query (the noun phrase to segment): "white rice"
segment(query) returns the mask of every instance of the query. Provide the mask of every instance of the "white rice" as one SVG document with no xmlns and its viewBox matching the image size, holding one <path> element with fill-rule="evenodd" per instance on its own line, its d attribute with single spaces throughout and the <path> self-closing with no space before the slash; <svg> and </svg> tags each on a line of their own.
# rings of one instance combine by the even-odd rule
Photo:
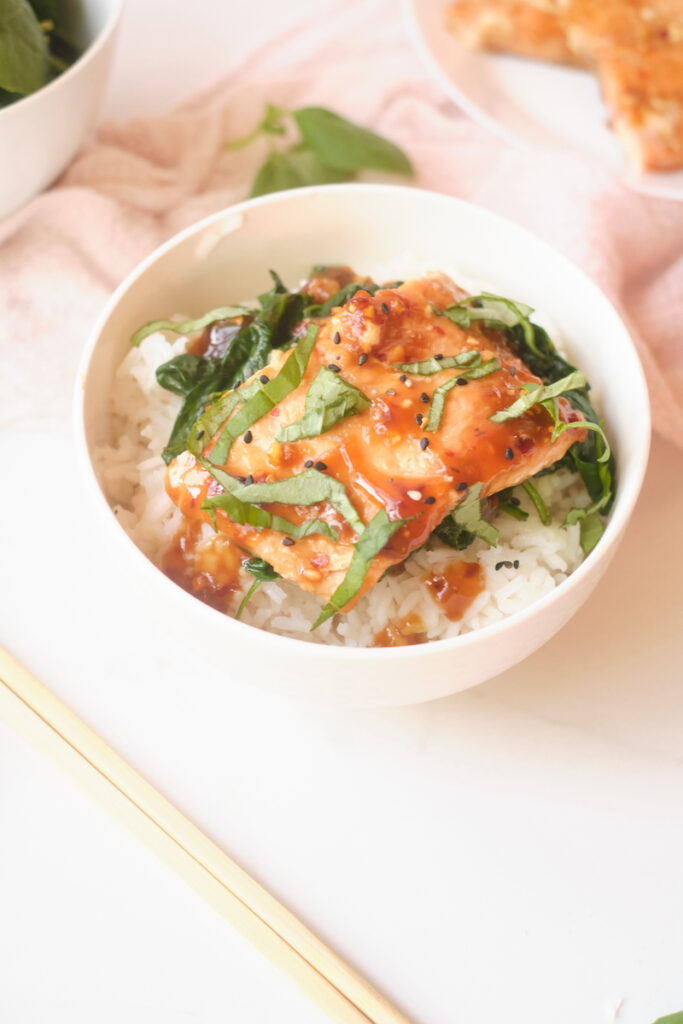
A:
<svg viewBox="0 0 683 1024">
<path fill-rule="evenodd" d="M 533 481 L 552 514 L 552 525 L 543 527 L 527 495 L 518 489 L 522 509 L 530 514 L 524 522 L 500 513 L 494 521 L 501 534 L 495 549 L 479 539 L 462 553 L 434 540 L 411 556 L 396 575 L 387 575 L 345 615 L 336 615 L 311 634 L 310 627 L 322 607 L 321 599 L 290 582 L 280 580 L 260 585 L 244 610 L 241 620 L 254 626 L 312 642 L 352 646 L 368 646 L 385 627 L 415 613 L 423 620 L 427 640 L 450 637 L 492 624 L 523 609 L 558 586 L 583 561 L 578 524 L 564 529 L 561 525 L 569 508 L 590 503 L 579 475 L 563 470 Z M 160 454 L 168 438 L 182 399 L 156 384 L 155 367 L 185 351 L 190 339 L 155 333 L 129 352 L 116 374 L 112 398 L 112 444 L 98 450 L 95 460 L 116 516 L 136 544 L 158 567 L 183 519 L 166 494 L 164 484 L 165 466 Z M 454 560 L 479 561 L 487 584 L 459 621 L 450 621 L 426 588 L 425 578 Z M 242 572 L 243 592 L 235 595 L 233 611 L 254 579 Z M 519 568 L 495 568 L 499 562 L 519 562 Z M 214 534 L 210 526 L 204 527 L 207 540 Z M 377 279 L 391 279 L 391 274 L 376 274 Z"/>
</svg>

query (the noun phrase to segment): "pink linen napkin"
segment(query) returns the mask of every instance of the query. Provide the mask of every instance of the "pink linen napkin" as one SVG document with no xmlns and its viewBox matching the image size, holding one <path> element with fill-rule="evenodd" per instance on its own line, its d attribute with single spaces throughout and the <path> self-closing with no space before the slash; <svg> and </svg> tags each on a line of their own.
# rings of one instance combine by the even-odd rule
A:
<svg viewBox="0 0 683 1024">
<path fill-rule="evenodd" d="M 0 225 L 0 320 L 4 384 L 0 424 L 32 411 L 63 424 L 71 399 L 71 382 L 87 332 L 108 294 L 136 263 L 170 235 L 205 215 L 244 198 L 265 150 L 259 144 L 237 152 L 224 151 L 223 143 L 248 131 L 259 121 L 266 100 L 289 108 L 311 103 L 327 106 L 393 139 L 408 152 L 417 171 L 417 186 L 452 194 L 490 208 L 527 226 L 582 266 L 617 306 L 633 333 L 649 382 L 656 430 L 675 444 L 683 445 L 683 205 L 633 194 L 601 170 L 589 167 L 571 154 L 526 154 L 509 147 L 463 115 L 426 76 L 392 0 L 340 0 L 318 20 L 310 20 L 258 49 L 211 91 L 166 116 L 101 126 L 94 143 L 82 151 L 57 185 Z"/>
</svg>

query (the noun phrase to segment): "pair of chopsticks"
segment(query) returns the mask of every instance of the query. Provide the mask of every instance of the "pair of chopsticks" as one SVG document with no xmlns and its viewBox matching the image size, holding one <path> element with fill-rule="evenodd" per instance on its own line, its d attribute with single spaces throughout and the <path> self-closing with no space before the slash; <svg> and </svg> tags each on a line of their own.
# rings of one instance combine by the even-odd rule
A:
<svg viewBox="0 0 683 1024">
<path fill-rule="evenodd" d="M 287 972 L 319 1007 L 340 1024 L 409 1024 L 408 1020 L 390 1004 L 212 842 L 8 654 L 0 648 L 0 716 L 41 751 L 59 763 L 85 789 L 163 858 L 215 909 L 275 964 Z"/>
</svg>

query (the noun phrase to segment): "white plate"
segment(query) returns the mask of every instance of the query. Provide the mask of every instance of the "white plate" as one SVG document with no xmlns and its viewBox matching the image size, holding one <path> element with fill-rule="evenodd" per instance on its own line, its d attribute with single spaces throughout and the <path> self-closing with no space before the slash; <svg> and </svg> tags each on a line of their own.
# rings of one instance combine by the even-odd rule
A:
<svg viewBox="0 0 683 1024">
<path fill-rule="evenodd" d="M 662 198 L 683 200 L 683 171 L 639 175 L 628 167 L 615 136 L 609 129 L 597 79 L 589 72 L 510 56 L 479 54 L 467 50 L 446 30 L 444 16 L 448 0 L 402 0 L 411 35 L 431 74 L 451 98 L 470 116 L 518 147 L 561 151 L 572 150 L 593 164 L 613 173 L 634 190 Z"/>
</svg>

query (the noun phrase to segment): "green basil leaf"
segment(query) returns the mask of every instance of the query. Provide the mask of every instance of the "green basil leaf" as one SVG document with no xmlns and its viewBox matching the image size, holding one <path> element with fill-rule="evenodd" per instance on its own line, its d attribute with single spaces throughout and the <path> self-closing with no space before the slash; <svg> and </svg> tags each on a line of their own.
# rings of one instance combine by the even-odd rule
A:
<svg viewBox="0 0 683 1024">
<path fill-rule="evenodd" d="M 290 353 L 277 375 L 261 387 L 233 416 L 224 426 L 210 455 L 210 461 L 215 465 L 221 465 L 225 463 L 235 440 L 278 405 L 284 398 L 300 384 L 316 341 L 319 328 L 311 323 L 304 336 Z"/>
<path fill-rule="evenodd" d="M 594 548 L 602 536 L 605 528 L 599 515 L 595 512 L 586 516 L 580 520 L 580 544 L 584 553 L 587 554 Z"/>
<path fill-rule="evenodd" d="M 381 509 L 364 529 L 355 545 L 351 561 L 344 579 L 323 609 L 311 628 L 311 632 L 345 606 L 358 592 L 362 586 L 373 559 L 388 542 L 396 531 L 411 520 L 389 521 L 386 511 Z"/>
<path fill-rule="evenodd" d="M 457 303 L 451 305 L 442 310 L 432 305 L 435 314 L 445 316 L 463 330 L 467 330 L 473 322 L 482 321 L 485 327 L 501 330 L 508 330 L 518 325 L 528 324 L 528 318 L 534 309 L 528 305 L 486 292 L 479 295 L 469 296 Z"/>
<path fill-rule="evenodd" d="M 181 335 L 201 330 L 213 323 L 220 320 L 241 317 L 249 314 L 249 310 L 240 306 L 227 306 L 215 309 L 198 318 L 181 322 L 169 320 L 160 320 L 148 322 L 137 330 L 131 337 L 131 345 L 136 347 L 148 336 L 157 331 L 168 331 Z"/>
<path fill-rule="evenodd" d="M 486 361 L 479 366 L 463 370 L 455 377 L 436 388 L 433 394 L 428 420 L 424 431 L 432 431 L 438 429 L 443 414 L 447 394 L 458 384 L 458 380 L 463 379 L 469 380 L 482 378 L 501 369 L 501 362 L 495 358 Z"/>
<path fill-rule="evenodd" d="M 683 1011 L 676 1013 L 659 1018 L 653 1024 L 683 1024 Z"/>
<path fill-rule="evenodd" d="M 543 403 L 559 396 L 572 389 L 584 387 L 587 380 L 581 371 L 575 371 L 549 385 L 540 385 L 534 382 L 522 382 L 521 387 L 526 393 L 522 395 L 506 409 L 502 410 L 490 417 L 493 422 L 502 422 L 521 416 L 536 404 Z"/>
<path fill-rule="evenodd" d="M 212 524 L 215 530 L 215 511 L 219 509 L 225 511 L 233 522 L 242 525 L 249 525 L 259 529 L 270 529 L 298 539 L 317 532 L 336 542 L 338 534 L 328 523 L 318 519 L 312 519 L 300 524 L 294 524 L 280 515 L 274 515 L 256 505 L 242 501 L 232 493 L 226 491 L 206 499 L 202 503 L 201 508 L 209 512 Z"/>
<path fill-rule="evenodd" d="M 255 557 L 251 557 L 242 561 L 242 568 L 260 582 L 269 582 L 282 577 L 277 571 L 276 571 L 271 564 L 261 558 Z"/>
<path fill-rule="evenodd" d="M 349 524 L 356 533 L 361 534 L 364 529 L 363 523 L 348 497 L 346 490 L 341 482 L 315 469 L 310 469 L 284 480 L 246 485 L 237 492 L 241 500 L 256 503 L 275 503 L 307 506 L 323 502 L 330 504 Z"/>
<path fill-rule="evenodd" d="M 224 149 L 230 151 L 238 150 L 245 147 L 257 139 L 262 134 L 283 135 L 287 132 L 282 119 L 287 116 L 287 111 L 279 108 L 272 104 L 268 103 L 261 121 L 255 128 L 237 139 L 225 143 Z"/>
<path fill-rule="evenodd" d="M 314 310 L 306 314 L 310 316 L 325 317 L 330 315 L 335 308 L 343 306 L 359 291 L 367 291 L 370 295 L 374 295 L 380 288 L 380 285 L 374 283 L 352 282 L 343 287 L 320 306 L 314 308 Z"/>
<path fill-rule="evenodd" d="M 359 413 L 370 406 L 371 401 L 360 389 L 349 383 L 339 373 L 335 373 L 326 367 L 322 367 L 309 387 L 305 401 L 305 415 L 298 420 L 279 429 L 275 436 L 277 441 L 282 442 L 296 441 L 303 438 L 319 436 L 346 418 Z"/>
<path fill-rule="evenodd" d="M 40 89 L 48 81 L 48 48 L 47 41 L 36 16 L 28 0 L 0 0 L 0 87 L 9 92 L 22 95 L 27 95 Z M 6 153 L 6 159 L 10 159 L 12 155 Z"/>
<path fill-rule="evenodd" d="M 327 166 L 342 171 L 353 172 L 361 170 L 375 170 L 412 176 L 413 170 L 410 161 L 401 149 L 387 140 L 322 107 L 305 107 L 292 112 L 305 144 Z"/>
<path fill-rule="evenodd" d="M 349 180 L 349 174 L 331 167 L 321 162 L 315 152 L 299 144 L 286 150 L 272 151 L 257 173 L 249 197 L 254 197 L 279 191 L 319 184 L 335 183 Z"/>
<path fill-rule="evenodd" d="M 442 370 L 467 366 L 476 366 L 481 364 L 481 353 L 477 350 L 467 350 L 452 356 L 445 357 L 441 360 L 431 359 L 419 362 L 394 364 L 393 368 L 403 372 L 422 375 L 432 375 Z"/>
<path fill-rule="evenodd" d="M 540 494 L 533 484 L 528 480 L 523 482 L 521 486 L 525 491 L 532 502 L 536 510 L 542 524 L 547 526 L 551 523 L 552 518 L 548 508 Z"/>
</svg>

